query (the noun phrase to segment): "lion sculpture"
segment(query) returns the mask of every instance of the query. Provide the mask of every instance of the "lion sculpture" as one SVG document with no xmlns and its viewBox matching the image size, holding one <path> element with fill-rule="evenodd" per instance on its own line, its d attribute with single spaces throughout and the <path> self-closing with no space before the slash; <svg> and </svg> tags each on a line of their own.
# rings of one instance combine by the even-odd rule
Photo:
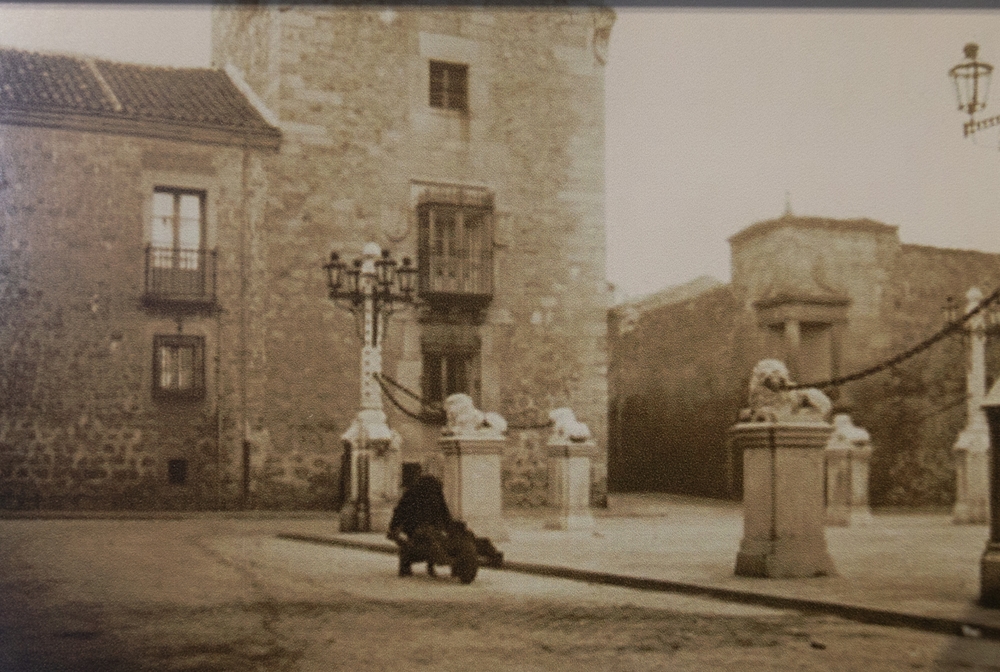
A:
<svg viewBox="0 0 1000 672">
<path fill-rule="evenodd" d="M 507 422 L 502 416 L 493 412 L 484 412 L 476 408 L 473 400 L 468 394 L 458 393 L 447 397 L 444 403 L 444 407 L 446 414 L 446 427 L 443 433 L 447 435 L 462 436 L 489 436 L 502 435 L 507 429 Z"/>
<path fill-rule="evenodd" d="M 832 405 L 828 397 L 821 391 L 815 388 L 801 389 L 790 389 L 794 386 L 787 368 L 783 362 L 773 359 L 760 360 L 753 370 L 749 386 L 748 407 L 741 412 L 739 420 L 753 422 L 819 422 L 826 421 L 830 413 Z"/>
<path fill-rule="evenodd" d="M 553 409 L 549 414 L 549 418 L 553 425 L 553 431 L 552 440 L 556 442 L 584 442 L 592 437 L 588 425 L 577 420 L 572 409 L 567 407 Z"/>
</svg>

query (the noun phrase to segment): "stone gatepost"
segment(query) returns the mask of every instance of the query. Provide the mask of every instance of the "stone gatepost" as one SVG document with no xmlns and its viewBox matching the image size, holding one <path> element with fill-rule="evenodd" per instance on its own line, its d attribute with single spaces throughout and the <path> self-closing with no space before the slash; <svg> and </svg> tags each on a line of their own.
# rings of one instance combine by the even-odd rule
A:
<svg viewBox="0 0 1000 672">
<path fill-rule="evenodd" d="M 567 530 L 591 530 L 594 526 L 594 519 L 590 509 L 591 461 L 599 454 L 587 424 L 577 421 L 572 410 L 568 408 L 554 409 L 549 416 L 553 424 L 553 431 L 548 440 L 548 502 L 554 509 L 554 513 L 545 523 L 546 529 Z"/>
<path fill-rule="evenodd" d="M 869 465 L 871 452 L 870 437 L 867 431 L 854 425 L 850 415 L 842 413 L 834 415 L 833 424 L 834 430 L 826 446 L 825 454 L 826 468 L 826 525 L 846 526 L 852 523 L 863 523 L 872 518 L 868 503 Z"/>
<path fill-rule="evenodd" d="M 835 571 L 825 539 L 824 472 L 824 451 L 834 429 L 825 419 L 830 409 L 830 401 L 818 390 L 793 390 L 786 366 L 778 360 L 764 360 L 755 367 L 751 380 L 748 409 L 741 412 L 740 421 L 729 430 L 730 438 L 744 453 L 744 533 L 736 560 L 735 575 L 749 577 L 794 578 L 833 575 Z"/>
<path fill-rule="evenodd" d="M 989 522 L 989 430 L 983 405 L 986 392 L 986 364 L 985 360 L 986 332 L 985 315 L 978 313 L 970 318 L 965 324 L 969 335 L 970 359 L 967 375 L 967 423 L 952 448 L 956 473 L 956 499 L 953 511 L 953 522 L 957 524 L 985 524 Z M 966 295 L 967 301 L 966 312 L 975 309 L 984 296 L 978 288 L 972 288 Z"/>
<path fill-rule="evenodd" d="M 474 407 L 470 396 L 463 394 L 454 394 L 445 401 L 448 423 L 439 440 L 439 447 L 443 459 L 442 478 L 444 493 L 452 517 L 464 521 L 476 535 L 488 537 L 495 542 L 509 540 L 509 534 L 502 516 L 502 498 L 501 465 L 506 443 L 506 422 L 496 413 L 483 413 Z"/>
<path fill-rule="evenodd" d="M 865 430 L 854 425 L 849 416 L 853 430 L 853 435 L 850 439 L 851 509 L 850 524 L 869 524 L 873 520 L 870 505 L 869 495 L 870 483 L 870 464 L 872 452 L 872 447 L 869 433 Z"/>
<path fill-rule="evenodd" d="M 847 526 L 850 522 L 851 492 L 851 480 L 849 447 L 838 437 L 838 433 L 834 431 L 825 448 L 825 524 L 833 526 Z"/>
</svg>

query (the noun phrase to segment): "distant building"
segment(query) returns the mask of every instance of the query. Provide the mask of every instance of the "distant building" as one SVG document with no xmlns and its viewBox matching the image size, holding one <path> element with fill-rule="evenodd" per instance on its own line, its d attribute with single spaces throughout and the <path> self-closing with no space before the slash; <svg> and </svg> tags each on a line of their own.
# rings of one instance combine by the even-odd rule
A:
<svg viewBox="0 0 1000 672">
<path fill-rule="evenodd" d="M 421 307 L 393 315 L 386 340 L 385 374 L 430 402 L 463 390 L 519 427 L 540 424 L 552 407 L 571 405 L 604 445 L 607 287 L 604 270 L 603 175 L 603 64 L 613 13 L 586 7 L 555 11 L 354 9 L 224 5 L 213 8 L 213 69 L 159 68 L 0 49 L 0 353 L 0 507 L 334 507 L 339 496 L 341 437 L 357 410 L 360 344 L 352 316 L 329 302 L 322 267 L 332 248 L 351 258 L 370 240 L 419 262 Z M 545 496 L 543 431 L 514 429 L 504 467 L 506 503 L 539 504 Z M 389 407 L 389 424 L 404 436 L 403 460 L 419 464 L 434 450 L 437 431 Z M 604 497 L 604 464 L 594 472 L 594 498 Z"/>
<path fill-rule="evenodd" d="M 902 244 L 895 227 L 868 220 L 840 220 L 789 216 L 752 225 L 731 237 L 732 277 L 730 285 L 707 287 L 697 295 L 657 305 L 653 299 L 617 306 L 610 312 L 609 421 L 609 479 L 612 490 L 659 490 L 716 497 L 739 496 L 741 460 L 727 451 L 725 433 L 744 404 L 750 368 L 762 357 L 785 359 L 798 383 L 818 382 L 862 370 L 912 346 L 944 326 L 942 309 L 949 295 L 960 300 L 972 285 L 990 293 L 1000 282 L 1000 255 Z M 870 431 L 873 439 L 872 492 L 876 503 L 945 503 L 951 495 L 951 446 L 964 421 L 965 356 L 960 339 L 950 338 L 899 366 L 831 391 L 839 407 L 852 413 L 856 423 Z"/>
</svg>

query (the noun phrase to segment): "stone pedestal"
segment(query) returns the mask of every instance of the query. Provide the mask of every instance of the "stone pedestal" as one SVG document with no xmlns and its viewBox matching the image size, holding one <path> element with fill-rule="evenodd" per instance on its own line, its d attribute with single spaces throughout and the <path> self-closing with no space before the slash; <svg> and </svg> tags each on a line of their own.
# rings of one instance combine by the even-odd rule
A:
<svg viewBox="0 0 1000 672">
<path fill-rule="evenodd" d="M 793 578 L 832 575 L 835 571 L 825 539 L 824 474 L 824 451 L 834 427 L 826 422 L 745 422 L 733 426 L 729 432 L 731 440 L 744 451 L 744 534 L 736 560 L 735 574 L 739 576 L 779 578 Z"/>
<path fill-rule="evenodd" d="M 850 522 L 851 506 L 851 468 L 849 448 L 836 440 L 836 432 L 825 450 L 825 470 L 826 476 L 825 495 L 825 521 L 827 525 L 838 526 L 848 526 Z"/>
<path fill-rule="evenodd" d="M 956 499 L 953 511 L 953 522 L 957 524 L 985 524 L 989 522 L 989 490 L 988 471 L 989 439 L 985 419 L 980 423 L 972 424 L 961 432 L 953 448 L 953 453 L 956 476 Z M 983 415 L 980 409 L 976 414 Z"/>
<path fill-rule="evenodd" d="M 870 464 L 872 449 L 869 439 L 863 443 L 852 445 L 849 451 L 851 471 L 851 503 L 850 524 L 870 524 L 873 519 L 869 500 Z"/>
<path fill-rule="evenodd" d="M 591 530 L 594 526 L 594 519 L 590 510 L 591 461 L 598 453 L 596 445 L 592 441 L 580 442 L 572 442 L 550 441 L 548 445 L 548 497 L 550 506 L 554 507 L 554 513 L 545 523 L 546 529 L 567 530 Z"/>
<path fill-rule="evenodd" d="M 506 442 L 505 438 L 452 436 L 439 439 L 439 447 L 443 458 L 442 479 L 445 496 L 451 515 L 465 522 L 476 535 L 489 537 L 492 541 L 504 541 L 510 538 L 502 514 L 501 460 Z"/>
<path fill-rule="evenodd" d="M 868 496 L 869 486 L 869 467 L 871 451 L 870 437 L 867 431 L 854 425 L 850 415 L 841 413 L 833 418 L 833 431 L 827 443 L 825 452 L 826 470 L 826 525 L 846 526 L 855 523 L 867 523 L 871 518 Z"/>
</svg>

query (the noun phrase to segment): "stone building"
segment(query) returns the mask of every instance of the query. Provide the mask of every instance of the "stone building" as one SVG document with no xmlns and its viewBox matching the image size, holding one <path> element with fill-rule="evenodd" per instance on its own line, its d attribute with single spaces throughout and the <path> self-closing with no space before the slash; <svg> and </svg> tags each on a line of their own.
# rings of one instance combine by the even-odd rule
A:
<svg viewBox="0 0 1000 672">
<path fill-rule="evenodd" d="M 516 427 L 544 423 L 550 408 L 568 405 L 605 441 L 607 288 L 604 271 L 603 178 L 603 64 L 614 13 L 586 7 L 554 11 L 369 9 L 220 5 L 213 9 L 213 69 L 168 69 L 5 51 L 3 56 L 29 65 L 0 68 L 0 134 L 4 320 L 0 327 L 5 402 L 0 429 L 0 496 L 3 506 L 295 507 L 334 508 L 340 490 L 341 437 L 358 409 L 360 345 L 353 317 L 328 301 L 323 264 L 333 248 L 349 259 L 369 240 L 418 262 L 420 306 L 395 313 L 386 332 L 385 375 L 431 402 L 457 391 L 470 392 L 482 409 L 498 411 Z M 542 431 L 513 429 L 504 463 L 505 502 L 510 505 L 544 502 L 545 457 Z M 403 461 L 420 464 L 434 452 L 438 429 L 388 407 L 389 425 L 403 436 Z M 593 497 L 604 496 L 604 463 L 597 460 Z"/>
<path fill-rule="evenodd" d="M 238 392 L 238 356 L 249 306 L 245 305 L 248 234 L 260 228 L 263 194 L 259 177 L 261 157 L 276 150 L 281 138 L 221 71 L 140 67 L 94 59 L 0 50 L 0 415 L 0 507 L 161 506 L 215 505 L 227 495 L 220 487 L 232 465 L 219 436 Z"/>
<path fill-rule="evenodd" d="M 944 326 L 942 310 L 949 295 L 960 300 L 973 285 L 989 294 L 1000 282 L 1000 255 L 902 244 L 896 227 L 865 219 L 842 220 L 788 216 L 751 225 L 731 237 L 732 280 L 729 285 L 706 283 L 614 307 L 609 314 L 609 477 L 612 490 L 660 490 L 718 497 L 739 496 L 741 457 L 728 452 L 724 435 L 743 403 L 750 370 L 758 359 L 774 356 L 787 362 L 797 383 L 818 382 L 863 370 L 918 343 Z M 951 447 L 964 422 L 965 355 L 961 338 L 947 338 L 908 361 L 830 391 L 838 408 L 846 411 L 873 436 L 871 495 L 875 504 L 947 503 L 952 495 Z M 998 352 L 992 347 L 989 354 L 995 372 Z"/>
</svg>

